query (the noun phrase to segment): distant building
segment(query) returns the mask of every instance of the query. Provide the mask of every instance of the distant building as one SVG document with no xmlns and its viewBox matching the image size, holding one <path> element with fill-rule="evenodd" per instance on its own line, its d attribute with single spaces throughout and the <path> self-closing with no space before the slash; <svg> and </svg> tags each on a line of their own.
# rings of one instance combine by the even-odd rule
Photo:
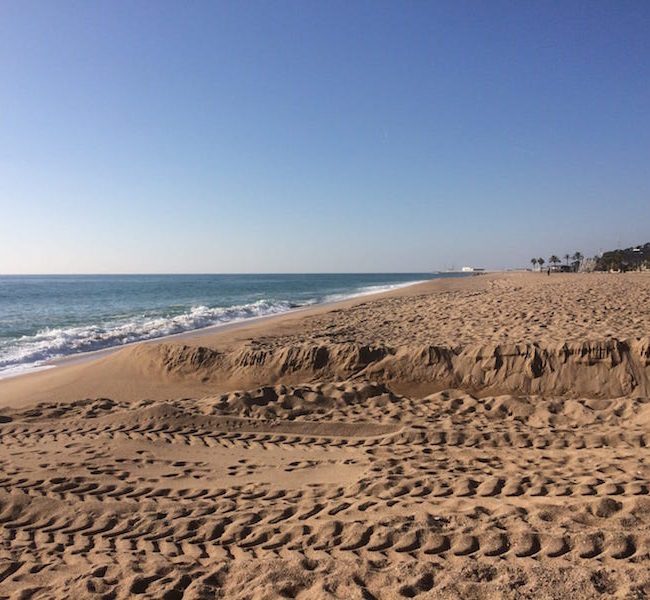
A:
<svg viewBox="0 0 650 600">
<path fill-rule="evenodd" d="M 462 266 L 461 272 L 466 273 L 474 272 L 476 273 L 480 273 L 485 271 L 485 269 L 484 268 L 480 268 L 468 266 L 464 266 L 463 268 Z"/>
<path fill-rule="evenodd" d="M 597 258 L 586 258 L 581 261 L 579 268 L 579 272 L 592 272 L 595 270 L 597 262 Z"/>
</svg>

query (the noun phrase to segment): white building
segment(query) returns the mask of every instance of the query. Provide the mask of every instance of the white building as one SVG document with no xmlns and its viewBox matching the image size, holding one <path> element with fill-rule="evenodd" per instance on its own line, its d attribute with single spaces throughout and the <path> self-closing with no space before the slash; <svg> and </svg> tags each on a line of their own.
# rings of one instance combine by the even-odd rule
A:
<svg viewBox="0 0 650 600">
<path fill-rule="evenodd" d="M 466 266 L 462 267 L 461 272 L 469 273 L 470 272 L 482 272 L 486 270 L 483 268 L 478 268 L 469 266 Z"/>
</svg>

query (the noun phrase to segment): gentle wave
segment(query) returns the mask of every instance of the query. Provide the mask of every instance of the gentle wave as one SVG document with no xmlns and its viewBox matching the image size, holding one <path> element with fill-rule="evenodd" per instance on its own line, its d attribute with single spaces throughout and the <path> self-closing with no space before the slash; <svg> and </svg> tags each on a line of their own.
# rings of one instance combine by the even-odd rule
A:
<svg viewBox="0 0 650 600">
<path fill-rule="evenodd" d="M 331 294 L 318 299 L 304 299 L 299 302 L 260 300 L 253 303 L 222 308 L 218 307 L 196 306 L 187 312 L 171 316 L 148 316 L 132 317 L 124 321 L 113 321 L 85 326 L 45 329 L 34 335 L 21 337 L 0 347 L 0 377 L 5 377 L 41 368 L 49 361 L 66 356 L 105 349 L 186 332 L 213 326 L 236 322 L 252 318 L 284 313 L 293 309 L 323 302 L 333 302 L 391 290 L 419 283 L 415 282 L 366 286 L 349 293 Z"/>
<path fill-rule="evenodd" d="M 390 291 L 426 282 L 426 280 L 419 281 L 415 281 L 395 284 L 366 286 L 352 293 L 331 294 L 325 297 L 323 301 L 326 302 L 336 302 L 368 295 Z"/>
</svg>

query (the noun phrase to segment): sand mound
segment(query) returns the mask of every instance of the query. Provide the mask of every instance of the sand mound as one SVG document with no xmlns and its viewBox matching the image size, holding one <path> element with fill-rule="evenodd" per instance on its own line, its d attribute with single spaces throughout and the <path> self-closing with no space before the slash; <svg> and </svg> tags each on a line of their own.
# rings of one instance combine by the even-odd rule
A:
<svg viewBox="0 0 650 600">
<path fill-rule="evenodd" d="M 167 344 L 146 344 L 123 350 L 116 359 L 144 371 L 148 376 L 173 379 L 195 379 L 203 382 L 236 380 L 249 384 L 287 382 L 315 379 L 344 380 L 352 378 L 373 379 L 392 384 L 447 387 L 453 387 L 485 393 L 498 391 L 520 393 L 583 396 L 598 398 L 650 393 L 650 338 L 623 340 L 609 338 L 601 341 L 577 342 L 547 345 L 537 343 L 500 345 L 494 344 L 455 349 L 436 346 L 402 346 L 397 348 L 346 343 L 303 344 L 270 348 L 245 347 L 222 353 L 203 347 Z"/>
<path fill-rule="evenodd" d="M 199 346 L 190 346 L 182 344 L 162 343 L 158 344 L 138 344 L 121 350 L 115 358 L 116 361 L 129 366 L 145 375 L 153 375 L 173 379 L 181 379 L 186 378 L 202 380 L 215 371 L 222 367 L 223 363 L 220 354 L 216 350 Z M 114 358 L 109 357 L 109 361 Z"/>
</svg>

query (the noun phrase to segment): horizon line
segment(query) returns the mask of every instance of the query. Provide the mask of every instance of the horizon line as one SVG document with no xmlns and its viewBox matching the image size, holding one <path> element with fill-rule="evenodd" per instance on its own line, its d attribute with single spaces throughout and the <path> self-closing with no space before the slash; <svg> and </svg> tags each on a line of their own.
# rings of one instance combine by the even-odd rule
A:
<svg viewBox="0 0 650 600">
<path fill-rule="evenodd" d="M 347 274 L 352 275 L 415 274 L 435 274 L 448 272 L 452 271 L 434 270 L 428 270 L 426 271 L 320 271 L 290 272 L 272 271 L 266 272 L 262 271 L 258 272 L 160 272 L 75 272 L 39 273 L 35 272 L 15 273 L 0 273 L 0 277 L 45 276 L 125 276 L 186 275 L 345 275 Z M 489 269 L 492 271 L 502 269 Z"/>
</svg>

